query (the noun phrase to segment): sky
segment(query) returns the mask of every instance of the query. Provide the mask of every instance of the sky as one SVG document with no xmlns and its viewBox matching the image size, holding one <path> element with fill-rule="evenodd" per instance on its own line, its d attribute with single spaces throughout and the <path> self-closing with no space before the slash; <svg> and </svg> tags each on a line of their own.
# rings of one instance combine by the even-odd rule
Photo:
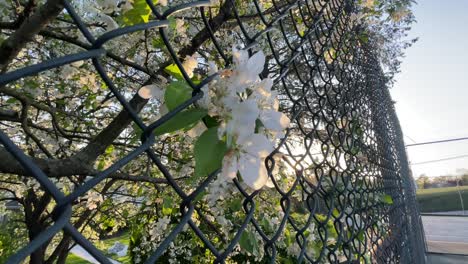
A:
<svg viewBox="0 0 468 264">
<path fill-rule="evenodd" d="M 411 28 L 410 37 L 419 37 L 419 41 L 406 51 L 406 56 L 403 60 L 401 71 L 396 77 L 396 83 L 391 90 L 392 97 L 396 102 L 396 109 L 405 137 L 405 144 L 468 136 L 468 0 L 418 0 L 418 4 L 413 9 L 418 22 Z M 407 147 L 410 163 L 416 163 L 468 154 L 468 140 L 449 143 L 412 147 Z M 457 173 L 457 169 L 468 168 L 468 157 L 448 161 L 417 165 L 410 165 L 416 178 L 423 174 L 430 176 L 437 176 Z"/>
</svg>

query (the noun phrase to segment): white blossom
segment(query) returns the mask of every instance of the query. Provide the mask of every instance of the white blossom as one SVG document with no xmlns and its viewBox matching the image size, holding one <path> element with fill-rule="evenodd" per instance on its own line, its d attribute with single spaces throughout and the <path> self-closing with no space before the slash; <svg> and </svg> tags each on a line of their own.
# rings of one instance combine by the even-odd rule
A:
<svg viewBox="0 0 468 264">
<path fill-rule="evenodd" d="M 141 87 L 138 91 L 138 95 L 144 99 L 149 99 L 154 98 L 158 100 L 159 102 L 164 103 L 164 90 L 162 90 L 160 85 L 152 84 L 153 85 L 148 85 Z"/>
<path fill-rule="evenodd" d="M 93 191 L 89 191 L 86 195 L 85 197 L 86 199 L 86 206 L 89 210 L 93 210 L 96 209 L 99 204 L 103 202 L 103 198 L 101 194 L 98 193 Z"/>
<path fill-rule="evenodd" d="M 118 0 L 99 0 L 101 1 L 97 1 L 98 5 L 103 9 L 103 11 L 111 13 L 118 10 L 118 5 L 120 1 Z"/>
<path fill-rule="evenodd" d="M 222 175 L 227 179 L 234 179 L 239 171 L 242 177 L 242 178 L 247 185 L 256 191 L 261 188 L 266 184 L 268 177 L 267 171 L 264 165 L 264 158 L 272 152 L 274 148 L 271 142 L 263 135 L 258 134 L 254 134 L 238 143 L 239 149 L 230 152 L 224 157 L 223 162 Z"/>
<path fill-rule="evenodd" d="M 229 147 L 235 139 L 238 143 L 244 141 L 255 132 L 256 119 L 258 118 L 259 114 L 259 110 L 257 105 L 255 101 L 251 100 L 247 100 L 242 102 L 229 105 L 232 102 L 226 102 L 228 107 L 232 109 L 232 117 L 226 124 L 225 131 L 227 135 L 227 143 Z"/>
<path fill-rule="evenodd" d="M 284 131 L 289 125 L 290 121 L 285 114 L 278 111 L 279 105 L 276 91 L 272 91 L 273 81 L 268 78 L 261 80 L 258 75 L 263 71 L 265 63 L 265 56 L 262 50 L 249 57 L 248 51 L 238 49 L 234 47 L 233 52 L 234 65 L 232 69 L 219 70 L 213 62 L 209 62 L 209 76 L 218 72 L 219 76 L 203 87 L 204 97 L 198 102 L 198 106 L 208 109 L 208 113 L 213 116 L 217 116 L 221 121 L 218 130 L 218 136 L 220 140 L 225 140 L 229 150 L 223 159 L 222 170 L 223 178 L 232 180 L 239 174 L 247 185 L 256 191 L 266 185 L 272 187 L 274 183 L 268 180 L 268 174 L 265 165 L 265 158 L 274 150 L 275 140 L 279 137 L 284 136 Z"/>
<path fill-rule="evenodd" d="M 182 65 L 187 74 L 190 78 L 193 77 L 193 72 L 196 67 L 197 67 L 198 63 L 197 59 L 195 55 L 191 56 L 187 56 L 184 61 Z"/>
<path fill-rule="evenodd" d="M 265 62 L 265 56 L 262 51 L 255 53 L 250 59 L 247 50 L 240 50 L 234 47 L 233 50 L 233 58 L 235 66 L 236 67 L 230 79 L 231 85 L 231 89 L 237 92 L 244 92 L 247 87 L 248 86 L 259 80 L 259 75 L 263 70 Z"/>
</svg>

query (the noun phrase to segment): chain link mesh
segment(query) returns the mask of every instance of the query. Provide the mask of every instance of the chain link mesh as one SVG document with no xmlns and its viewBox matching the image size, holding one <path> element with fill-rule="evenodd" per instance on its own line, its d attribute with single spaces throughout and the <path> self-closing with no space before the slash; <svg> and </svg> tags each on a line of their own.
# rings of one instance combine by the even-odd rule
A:
<svg viewBox="0 0 468 264">
<path fill-rule="evenodd" d="M 266 262 L 281 262 L 284 251 L 283 238 L 290 232 L 294 240 L 287 242 L 298 246 L 297 262 L 324 263 L 425 263 L 424 242 L 419 214 L 415 201 L 415 190 L 409 169 L 401 130 L 387 86 L 387 80 L 373 51 L 373 43 L 362 40 L 362 27 L 351 18 L 356 7 L 353 1 L 336 0 L 324 1 L 270 1 L 268 9 L 255 0 L 249 1 L 250 8 L 240 10 L 238 1 L 225 0 L 217 9 L 210 7 L 210 1 L 189 1 L 174 4 L 162 13 L 148 0 L 152 14 L 149 22 L 112 30 L 96 38 L 88 29 L 87 25 L 67 1 L 63 2 L 67 13 L 89 44 L 81 45 L 82 51 L 11 71 L 0 76 L 0 84 L 5 87 L 11 87 L 16 81 L 78 61 L 90 60 L 110 93 L 121 104 L 123 111 L 119 117 L 129 121 L 121 123 L 126 127 L 138 127 L 141 131 L 141 143 L 134 146 L 119 160 L 76 187 L 71 193 L 63 193 L 50 178 L 51 171 L 47 171 L 24 153 L 5 132 L 0 132 L 0 141 L 4 147 L 24 168 L 24 175 L 31 175 L 41 184 L 41 188 L 52 197 L 56 204 L 52 213 L 53 223 L 8 260 L 10 264 L 21 262 L 62 230 L 103 264 L 110 261 L 71 222 L 74 203 L 99 184 L 108 183 L 115 184 L 128 179 L 108 178 L 137 158 L 146 157 L 151 165 L 157 167 L 167 185 L 163 187 L 153 186 L 155 192 L 160 192 L 160 188 L 168 188 L 174 197 L 172 207 L 181 209 L 176 224 L 172 226 L 161 242 L 147 258 L 145 263 L 164 262 L 168 247 L 189 228 L 217 263 L 233 260 L 243 233 L 249 229 L 263 245 Z M 223 34 L 228 34 L 252 54 L 261 47 L 266 47 L 267 64 L 260 77 L 274 79 L 274 88 L 279 94 L 280 108 L 292 120 L 286 136 L 278 142 L 276 150 L 264 161 L 274 185 L 272 189 L 252 192 L 239 181 L 234 179 L 237 195 L 242 195 L 242 218 L 233 236 L 224 236 L 194 220 L 194 214 L 204 218 L 203 208 L 209 211 L 197 198 L 199 194 L 204 193 L 218 176 L 218 170 L 199 181 L 194 189 L 186 189 L 188 180 L 178 178 L 169 168 L 177 159 L 170 160 L 161 153 L 170 153 L 170 142 L 162 142 L 152 131 L 173 118 L 179 112 L 195 104 L 203 95 L 201 88 L 212 81 L 214 76 L 195 82 L 184 69 L 182 62 L 184 58 L 197 52 L 215 58 L 228 67 L 231 60 L 231 44 L 224 43 Z M 136 95 L 130 100 L 127 92 L 114 80 L 121 66 L 149 77 L 144 84 L 154 83 L 170 63 L 175 63 L 193 92 L 193 97 L 153 122 L 141 119 L 140 112 L 146 102 Z M 172 59 L 155 71 L 151 71 L 144 65 L 116 56 L 117 51 L 105 49 L 107 43 L 127 34 L 157 34 Z M 168 36 L 172 16 L 184 17 L 187 11 L 198 16 L 192 20 L 199 30 L 192 41 L 183 47 Z M 271 209 L 283 211 L 274 230 L 267 230 L 262 221 L 265 216 L 257 209 L 266 205 L 271 204 Z M 276 169 L 278 161 L 273 157 L 280 152 L 288 168 Z M 287 170 L 294 179 L 290 184 L 284 184 L 282 170 Z M 312 240 L 309 227 L 315 228 L 316 235 Z"/>
</svg>

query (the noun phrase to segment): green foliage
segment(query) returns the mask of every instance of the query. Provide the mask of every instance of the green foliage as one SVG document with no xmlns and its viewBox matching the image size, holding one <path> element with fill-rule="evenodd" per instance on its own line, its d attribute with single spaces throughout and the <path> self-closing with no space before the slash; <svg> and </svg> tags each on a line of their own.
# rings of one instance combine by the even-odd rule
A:
<svg viewBox="0 0 468 264">
<path fill-rule="evenodd" d="M 417 190 L 417 199 L 421 212 L 425 212 L 429 213 L 431 212 L 454 211 L 458 211 L 462 209 L 460 198 L 460 194 L 461 194 L 465 207 L 468 203 L 468 186 L 461 186 L 459 187 L 433 188 L 429 189 Z"/>
<path fill-rule="evenodd" d="M 357 237 L 360 242 L 364 242 L 365 240 L 365 232 L 361 230 L 358 234 Z"/>
<path fill-rule="evenodd" d="M 90 264 L 92 263 L 88 261 L 84 259 L 83 259 L 78 256 L 74 254 L 70 253 L 70 255 L 69 253 L 65 262 L 67 264 Z"/>
<path fill-rule="evenodd" d="M 192 89 L 183 81 L 174 81 L 169 84 L 166 88 L 164 98 L 166 105 L 169 110 L 172 110 L 184 102 L 188 100 L 192 97 Z"/>
<path fill-rule="evenodd" d="M 222 161 L 227 149 L 226 143 L 218 139 L 217 127 L 212 127 L 207 130 L 200 136 L 195 144 L 195 161 L 196 165 L 195 170 L 195 177 L 205 176 L 208 174 L 213 172 L 221 167 Z"/>
<path fill-rule="evenodd" d="M 15 253 L 21 248 L 27 244 L 27 240 L 26 229 L 23 224 L 18 221 L 17 217 L 17 213 L 12 214 L 8 214 L 9 219 L 4 223 L 0 224 L 0 263 L 5 263 L 7 258 Z"/>
<path fill-rule="evenodd" d="M 392 205 L 393 204 L 393 200 L 391 196 L 386 194 L 382 196 L 382 202 L 383 202 L 388 205 Z"/>
<path fill-rule="evenodd" d="M 164 71 L 170 75 L 178 80 L 183 80 L 184 78 L 181 71 L 177 65 L 175 64 L 171 64 L 165 68 L 164 67 Z"/>
<path fill-rule="evenodd" d="M 242 209 L 242 201 L 239 197 L 238 199 L 233 199 L 229 205 L 229 209 L 230 208 L 232 212 L 236 212 Z"/>
<path fill-rule="evenodd" d="M 259 246 L 257 240 L 257 239 L 253 233 L 247 230 L 246 230 L 241 234 L 239 242 L 240 247 L 248 252 L 253 255 L 258 255 L 259 253 Z"/>
<path fill-rule="evenodd" d="M 8 98 L 10 99 L 6 100 L 6 103 L 9 104 L 13 104 L 19 101 L 15 98 Z"/>
<path fill-rule="evenodd" d="M 215 127 L 219 126 L 219 121 L 214 118 L 208 115 L 203 119 L 205 124 L 208 128 Z"/>
<path fill-rule="evenodd" d="M 165 197 L 163 200 L 162 209 L 162 213 L 165 215 L 171 215 L 171 214 L 173 211 L 173 201 L 171 197 Z"/>
<path fill-rule="evenodd" d="M 319 222 L 324 223 L 326 223 L 326 228 L 329 238 L 334 238 L 335 240 L 338 236 L 338 233 L 335 227 L 332 217 L 330 217 L 327 221 L 327 216 L 322 214 L 315 214 L 315 216 Z"/>
<path fill-rule="evenodd" d="M 145 0 L 134 0 L 132 5 L 132 9 L 129 10 L 123 14 L 123 22 L 127 25 L 132 25 L 142 23 L 146 23 L 149 21 L 149 17 L 151 13 L 151 10 Z M 152 2 L 157 3 L 157 0 Z"/>
<path fill-rule="evenodd" d="M 156 136 L 164 134 L 169 133 L 189 127 L 189 126 L 194 124 L 200 120 L 207 115 L 207 111 L 202 109 L 188 109 L 178 113 L 173 117 L 155 129 L 154 132 Z"/>
</svg>

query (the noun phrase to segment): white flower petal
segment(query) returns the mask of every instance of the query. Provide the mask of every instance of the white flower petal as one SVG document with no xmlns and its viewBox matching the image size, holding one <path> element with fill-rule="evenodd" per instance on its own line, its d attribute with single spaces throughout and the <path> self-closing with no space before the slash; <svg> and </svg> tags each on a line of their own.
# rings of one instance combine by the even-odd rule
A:
<svg viewBox="0 0 468 264">
<path fill-rule="evenodd" d="M 278 110 L 279 104 L 277 91 L 272 91 L 271 88 L 273 84 L 272 80 L 268 78 L 266 78 L 256 85 L 255 85 L 253 93 L 249 96 L 250 99 L 250 97 L 257 101 L 259 108 L 263 110 L 270 109 Z"/>
<path fill-rule="evenodd" d="M 279 100 L 277 99 L 276 92 L 273 100 L 273 105 L 272 103 L 273 110 L 278 111 L 279 107 Z"/>
<path fill-rule="evenodd" d="M 164 96 L 164 91 L 157 85 L 148 85 L 141 87 L 138 92 L 138 95 L 144 99 L 157 98 L 162 104 Z"/>
<path fill-rule="evenodd" d="M 267 101 L 272 97 L 271 86 L 268 89 L 269 84 L 263 84 L 264 79 L 262 82 L 262 83 L 259 84 L 254 91 L 252 95 L 253 96 L 258 99 L 263 101 Z M 266 79 L 264 80 L 268 80 L 270 79 Z"/>
<path fill-rule="evenodd" d="M 221 174 L 224 178 L 232 180 L 233 179 L 237 176 L 238 166 L 238 161 L 236 155 L 232 153 L 228 153 L 223 159 L 223 162 Z"/>
<path fill-rule="evenodd" d="M 222 140 L 224 135 L 226 131 L 226 123 L 223 122 L 219 125 L 217 133 L 218 134 L 218 138 L 221 140 Z"/>
<path fill-rule="evenodd" d="M 239 166 L 239 171 L 241 175 L 244 182 L 250 187 L 255 190 L 262 188 L 266 183 L 268 178 L 266 169 L 262 159 L 247 154 L 245 155 L 241 155 L 238 166 Z"/>
<path fill-rule="evenodd" d="M 232 113 L 233 109 L 237 108 L 239 103 L 239 98 L 236 94 L 232 93 L 225 95 L 221 100 L 221 101 L 226 108 L 231 110 Z"/>
<path fill-rule="evenodd" d="M 247 63 L 247 66 L 248 72 L 255 76 L 260 74 L 263 71 L 265 62 L 265 56 L 263 52 L 264 51 L 260 51 L 256 53 L 251 57 L 250 57 Z"/>
<path fill-rule="evenodd" d="M 273 85 L 273 80 L 269 78 L 266 78 L 262 80 L 259 84 L 259 88 L 263 89 L 264 91 L 271 92 L 271 89 Z"/>
<path fill-rule="evenodd" d="M 270 154 L 274 150 L 274 146 L 272 142 L 264 135 L 260 134 L 252 134 L 252 135 L 242 142 L 242 150 L 255 157 L 259 157 L 264 158 Z"/>
<path fill-rule="evenodd" d="M 238 103 L 232 106 L 232 110 L 231 114 L 232 118 L 227 122 L 226 128 L 226 132 L 228 136 L 228 139 L 235 138 L 237 142 L 243 142 L 251 135 L 255 132 L 256 119 L 258 118 L 260 112 L 257 105 L 255 101 L 251 100 L 246 100 L 246 101 Z M 228 146 L 230 143 L 228 141 Z"/>
<path fill-rule="evenodd" d="M 187 56 L 182 64 L 183 67 L 189 77 L 193 77 L 193 72 L 198 65 L 197 56 L 195 55 L 191 56 Z M 183 23 L 183 20 L 182 21 Z"/>
<path fill-rule="evenodd" d="M 234 64 L 238 66 L 244 64 L 249 60 L 248 51 L 244 50 L 240 50 L 233 46 L 232 52 Z"/>
<path fill-rule="evenodd" d="M 208 67 L 209 65 L 208 74 L 211 75 L 212 75 L 218 72 L 218 68 L 215 62 L 211 61 L 208 61 Z"/>
<path fill-rule="evenodd" d="M 229 121 L 228 122 L 226 126 L 226 133 L 228 136 L 228 141 L 227 143 L 229 147 L 233 141 L 230 140 L 235 139 L 236 143 L 245 141 L 248 138 L 255 132 L 255 122 L 250 123 L 246 122 L 243 120 L 239 120 L 239 118 L 237 119 L 233 119 Z"/>
<path fill-rule="evenodd" d="M 265 56 L 262 51 L 258 52 L 249 58 L 248 55 L 248 51 L 244 50 L 239 50 L 233 46 L 233 58 L 235 66 L 236 66 L 229 80 L 230 84 L 230 89 L 240 93 L 244 92 L 246 87 L 258 81 L 259 79 L 258 75 L 261 73 L 264 67 L 265 60 Z"/>
<path fill-rule="evenodd" d="M 201 90 L 203 93 L 203 97 L 198 101 L 198 105 L 203 108 L 206 109 L 208 109 L 210 105 L 211 99 L 210 100 L 209 88 L 208 83 L 201 88 Z"/>
<path fill-rule="evenodd" d="M 289 126 L 290 122 L 289 118 L 284 114 L 283 113 L 272 110 L 264 110 L 260 115 L 260 119 L 265 127 L 266 128 L 270 130 L 277 131 L 279 132 L 285 129 Z"/>
</svg>

